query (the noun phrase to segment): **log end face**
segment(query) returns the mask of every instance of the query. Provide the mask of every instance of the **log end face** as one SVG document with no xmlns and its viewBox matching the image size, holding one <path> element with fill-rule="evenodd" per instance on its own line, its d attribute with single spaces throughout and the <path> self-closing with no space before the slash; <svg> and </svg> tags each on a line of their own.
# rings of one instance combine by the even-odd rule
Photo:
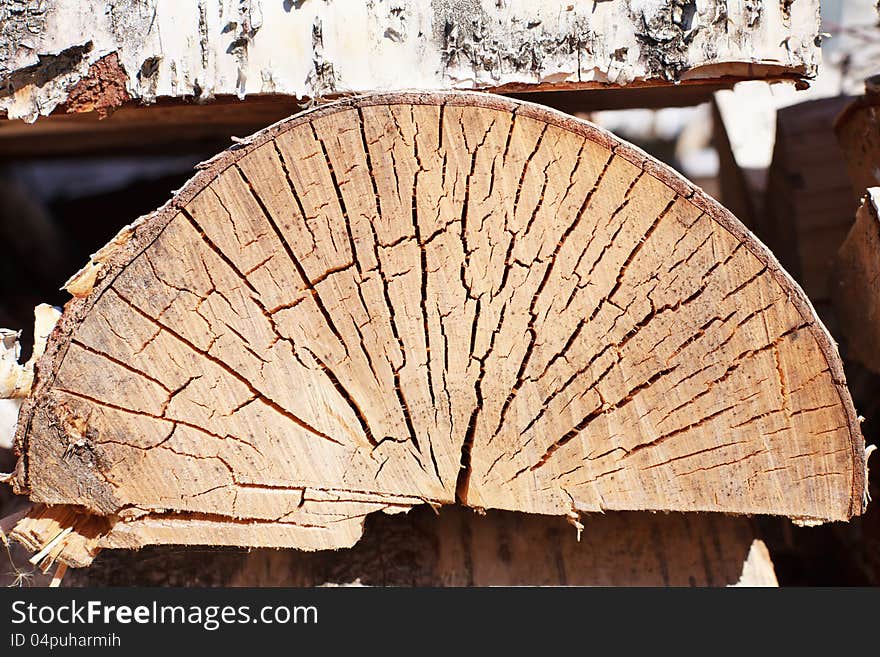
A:
<svg viewBox="0 0 880 657">
<path fill-rule="evenodd" d="M 54 380 L 43 385 L 28 428 L 27 479 L 34 500 L 75 504 L 109 516 L 132 504 L 145 513 L 117 524 L 102 545 L 132 547 L 153 543 L 200 543 L 332 549 L 356 542 L 366 513 L 449 501 L 459 456 L 467 452 L 463 504 L 577 518 L 578 513 L 631 509 L 771 513 L 809 520 L 844 520 L 862 508 L 863 448 L 835 352 L 819 340 L 822 329 L 799 289 L 735 219 L 662 166 L 590 125 L 506 100 L 465 94 L 352 100 L 273 127 L 207 166 L 167 210 L 141 225 L 150 240 L 126 237 L 113 272 L 74 303 L 81 310 L 55 353 Z"/>
<path fill-rule="evenodd" d="M 335 550 L 351 548 L 359 541 L 363 533 L 365 518 L 354 518 L 323 527 L 309 526 L 298 526 L 288 523 L 241 521 L 221 517 L 193 514 L 179 516 L 154 514 L 115 524 L 111 531 L 101 537 L 98 544 L 101 548 L 116 549 L 137 549 L 150 545 L 202 545 L 259 548 L 292 548 L 302 551 Z"/>
</svg>

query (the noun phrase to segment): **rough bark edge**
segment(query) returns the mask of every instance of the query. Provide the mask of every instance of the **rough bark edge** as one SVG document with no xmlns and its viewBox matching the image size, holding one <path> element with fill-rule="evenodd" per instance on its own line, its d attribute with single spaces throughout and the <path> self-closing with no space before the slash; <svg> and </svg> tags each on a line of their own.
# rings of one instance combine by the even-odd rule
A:
<svg viewBox="0 0 880 657">
<path fill-rule="evenodd" d="M 602 145 L 645 171 L 691 202 L 746 246 L 775 279 L 808 325 L 824 356 L 847 418 L 852 454 L 853 477 L 848 518 L 863 513 L 868 502 L 865 450 L 858 419 L 846 382 L 843 365 L 835 343 L 804 292 L 764 244 L 724 207 L 671 168 L 632 144 L 625 143 L 611 133 L 588 122 L 536 104 L 475 91 L 406 91 L 352 97 L 308 110 L 280 121 L 236 143 L 225 151 L 197 166 L 198 171 L 165 205 L 123 229 L 113 241 L 96 254 L 101 271 L 94 271 L 94 261 L 85 266 L 96 279 L 93 288 L 79 290 L 80 294 L 65 305 L 64 314 L 50 336 L 49 348 L 36 364 L 33 394 L 22 404 L 16 436 L 16 447 L 19 458 L 12 484 L 18 494 L 28 494 L 27 439 L 37 400 L 51 387 L 76 327 L 125 267 L 156 240 L 174 216 L 224 170 L 255 149 L 287 131 L 306 122 L 341 111 L 363 107 L 401 104 L 471 106 L 508 112 L 550 124 Z M 829 519 L 791 518 L 811 525 Z M 76 275 L 70 282 L 80 283 Z"/>
<path fill-rule="evenodd" d="M 720 64 L 708 64 L 695 67 L 675 82 L 667 82 L 657 78 L 638 79 L 626 84 L 618 84 L 601 81 L 546 83 L 509 82 L 499 85 L 457 91 L 450 87 L 450 93 L 465 93 L 522 94 L 557 92 L 597 92 L 632 91 L 661 88 L 674 95 L 679 88 L 731 89 L 740 82 L 761 81 L 770 84 L 792 84 L 796 90 L 807 90 L 815 76 L 806 66 L 791 67 L 751 62 L 727 62 Z M 287 101 L 303 106 L 313 103 L 327 103 L 370 95 L 389 95 L 395 92 L 373 91 L 329 93 L 318 98 L 301 97 L 291 93 L 250 93 L 243 99 L 231 93 L 217 94 L 209 99 L 198 99 L 189 94 L 158 96 L 154 98 L 132 97 L 126 89 L 110 89 L 107 93 L 90 91 L 93 87 L 115 82 L 104 77 L 106 70 L 103 65 L 115 52 L 93 63 L 88 75 L 83 77 L 72 88 L 86 93 L 85 98 L 75 98 L 72 91 L 66 100 L 47 113 L 39 115 L 34 122 L 57 116 L 97 112 L 99 119 L 107 118 L 120 108 L 147 108 L 157 105 L 166 108 L 182 105 L 198 104 L 207 106 L 240 103 L 246 106 L 248 100 L 272 99 L 280 102 Z M 7 108 L 0 107 L 0 121 L 13 121 L 21 119 L 11 119 Z M 699 75 L 702 69 L 713 70 L 718 68 L 717 75 Z M 92 76 L 92 68 L 100 64 L 101 68 Z M 669 106 L 676 106 L 676 100 L 670 97 Z M 445 93 L 442 89 L 430 93 Z"/>
</svg>

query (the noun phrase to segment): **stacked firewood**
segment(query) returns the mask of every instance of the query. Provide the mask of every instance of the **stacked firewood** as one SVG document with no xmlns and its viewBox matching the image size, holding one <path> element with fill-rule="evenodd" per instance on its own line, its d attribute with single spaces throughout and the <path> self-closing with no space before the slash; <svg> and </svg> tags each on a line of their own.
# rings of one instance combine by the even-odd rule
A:
<svg viewBox="0 0 880 657">
<path fill-rule="evenodd" d="M 774 546 L 790 561 L 780 530 L 853 520 L 864 513 L 869 498 L 862 422 L 880 325 L 879 210 L 876 106 L 868 94 L 837 119 L 843 164 L 833 162 L 836 141 L 828 120 L 844 103 L 836 100 L 781 111 L 765 203 L 741 202 L 749 227 L 667 165 L 599 127 L 548 107 L 485 92 L 542 91 L 541 102 L 568 108 L 675 104 L 747 78 L 806 83 L 818 62 L 818 2 L 719 12 L 685 3 L 593 3 L 589 11 L 564 3 L 499 3 L 466 21 L 441 1 L 406 4 L 391 18 L 365 2 L 363 41 L 342 47 L 332 38 L 344 18 L 335 5 L 288 8 L 253 1 L 234 28 L 246 44 L 220 54 L 211 40 L 154 41 L 147 28 L 137 43 L 95 18 L 92 50 L 65 49 L 47 81 L 17 52 L 0 61 L 14 93 L 0 96 L 6 116 L 37 121 L 0 127 L 0 152 L 50 157 L 204 147 L 288 115 L 297 96 L 336 100 L 272 124 L 208 160 L 163 206 L 138 219 L 113 208 L 136 206 L 129 198 L 82 203 L 83 222 L 17 221 L 13 212 L 0 228 L 44 230 L 45 240 L 18 239 L 12 247 L 41 290 L 67 262 L 69 239 L 97 225 L 121 230 L 64 284 L 63 312 L 41 305 L 27 359 L 14 332 L 2 333 L 0 396 L 13 399 L 15 463 L 4 477 L 18 496 L 7 507 L 0 536 L 26 548 L 31 563 L 72 583 L 463 585 L 528 584 L 775 585 Z M 311 34 L 311 58 L 270 58 L 280 32 L 253 27 L 256 5 L 279 26 Z M 29 278 L 7 279 L 9 318 L 21 317 Z M 843 366 L 858 362 L 854 404 Z M 721 189 L 744 189 L 734 161 L 722 168 L 737 175 Z M 207 20 L 218 43 L 231 30 Z M 78 36 L 53 34 L 52 47 Z M 205 548 L 218 557 L 206 570 Z"/>
</svg>

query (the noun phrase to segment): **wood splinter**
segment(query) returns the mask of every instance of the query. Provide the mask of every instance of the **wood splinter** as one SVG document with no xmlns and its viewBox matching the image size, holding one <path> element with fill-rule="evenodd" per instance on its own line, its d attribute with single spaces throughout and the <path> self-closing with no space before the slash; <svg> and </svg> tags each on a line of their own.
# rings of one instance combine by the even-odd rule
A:
<svg viewBox="0 0 880 657">
<path fill-rule="evenodd" d="M 425 503 L 565 516 L 609 510 L 701 511 L 782 515 L 806 522 L 844 520 L 863 511 L 865 447 L 835 347 L 802 292 L 764 247 L 729 213 L 666 166 L 588 123 L 527 103 L 472 93 L 381 94 L 331 104 L 276 124 L 213 159 L 164 207 L 130 228 L 70 285 L 75 292 L 36 367 L 36 386 L 20 412 L 15 490 L 40 503 L 13 533 L 37 550 L 70 526 L 54 559 L 70 565 L 86 565 L 98 549 L 170 543 L 286 547 L 314 550 L 352 546 L 360 536 L 366 514 L 401 512 Z"/>
</svg>

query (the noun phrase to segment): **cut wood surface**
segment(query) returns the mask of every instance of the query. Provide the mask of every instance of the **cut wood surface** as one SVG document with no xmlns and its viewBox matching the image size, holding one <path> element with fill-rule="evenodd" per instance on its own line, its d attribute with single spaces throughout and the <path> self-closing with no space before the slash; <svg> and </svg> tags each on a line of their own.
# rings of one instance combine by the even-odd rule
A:
<svg viewBox="0 0 880 657">
<path fill-rule="evenodd" d="M 332 548 L 353 545 L 368 513 L 453 504 L 576 518 L 582 512 L 636 509 L 778 514 L 809 522 L 846 519 L 863 510 L 864 447 L 836 349 L 801 291 L 737 219 L 664 166 L 592 125 L 534 105 L 473 93 L 376 95 L 333 104 L 274 125 L 214 159 L 163 208 L 124 231 L 66 286 L 74 295 L 37 366 L 35 389 L 22 408 L 17 439 L 21 455 L 14 481 L 17 490 L 48 505 L 70 505 L 104 520 L 91 546 L 134 547 L 155 542 Z M 43 537 L 47 530 L 32 518 L 28 531 Z"/>
<path fill-rule="evenodd" d="M 857 214 L 856 221 L 838 253 L 834 281 L 836 287 L 834 297 L 838 323 L 841 334 L 845 337 L 847 358 L 857 361 L 876 372 L 880 372 L 880 218 L 880 188 L 874 187 L 868 189 Z"/>
<path fill-rule="evenodd" d="M 88 569 L 68 571 L 64 586 L 423 586 L 519 586 L 523 585 L 616 586 L 777 586 L 770 553 L 749 519 L 718 514 L 654 514 L 643 512 L 608 513 L 589 517 L 579 541 L 575 529 L 559 518 L 495 511 L 481 515 L 460 507 L 444 507 L 437 512 L 422 507 L 392 517 L 381 514 L 368 518 L 362 539 L 351 549 L 307 553 L 296 550 L 253 549 L 245 552 L 232 548 L 183 548 L 156 545 L 139 551 L 103 551 Z"/>
<path fill-rule="evenodd" d="M 429 0 L 323 2 L 287 0 L 201 0 L 197 2 L 158 2 L 154 0 L 0 0 L 0 114 L 29 120 L 56 111 L 105 113 L 127 102 L 149 102 L 164 98 L 206 101 L 225 96 L 276 95 L 291 98 L 321 98 L 338 94 L 407 89 L 561 89 L 656 85 L 743 79 L 802 80 L 814 76 L 819 57 L 819 0 L 769 2 L 713 0 L 633 1 Z"/>
</svg>

